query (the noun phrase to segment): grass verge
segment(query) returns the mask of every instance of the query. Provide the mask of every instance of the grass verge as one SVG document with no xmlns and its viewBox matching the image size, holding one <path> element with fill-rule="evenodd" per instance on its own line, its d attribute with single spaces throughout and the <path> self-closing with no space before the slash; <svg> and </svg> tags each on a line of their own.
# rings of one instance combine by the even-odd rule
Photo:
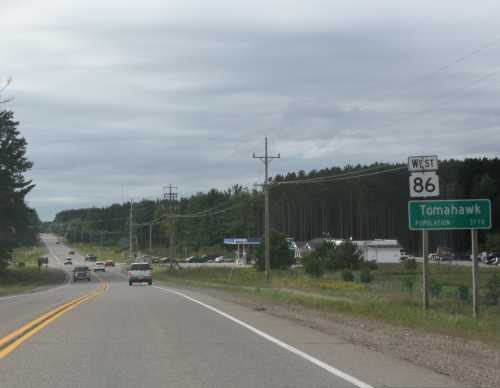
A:
<svg viewBox="0 0 500 388">
<path fill-rule="evenodd" d="M 209 287 L 233 293 L 238 293 L 265 301 L 287 306 L 293 305 L 302 306 L 312 310 L 338 312 L 381 321 L 424 331 L 483 341 L 500 345 L 500 307 L 481 305 L 481 318 L 477 321 L 472 318 L 470 302 L 458 299 L 452 294 L 443 294 L 432 299 L 430 311 L 422 311 L 418 294 L 382 288 L 380 283 L 385 280 L 379 280 L 369 285 L 353 282 L 344 282 L 338 279 L 338 274 L 330 274 L 320 279 L 313 279 L 298 271 L 274 271 L 271 284 L 266 284 L 263 274 L 252 268 L 221 268 L 205 267 L 185 269 L 181 271 L 172 271 L 159 267 L 155 267 L 155 280 L 198 287 Z M 391 276 L 391 282 L 395 281 L 396 268 L 378 268 L 379 275 L 384 274 Z M 462 269 L 455 270 L 458 278 L 464 277 Z"/>
<path fill-rule="evenodd" d="M 45 254 L 45 250 L 43 246 L 39 245 L 34 247 L 25 247 L 19 248 L 14 251 L 14 257 L 15 261 L 5 269 L 0 272 L 0 296 L 4 296 L 32 291 L 37 288 L 44 286 L 63 283 L 65 279 L 64 271 L 51 269 L 47 271 L 43 269 L 39 272 L 37 262 L 38 257 Z M 19 263 L 25 263 L 25 268 L 19 268 Z"/>
</svg>

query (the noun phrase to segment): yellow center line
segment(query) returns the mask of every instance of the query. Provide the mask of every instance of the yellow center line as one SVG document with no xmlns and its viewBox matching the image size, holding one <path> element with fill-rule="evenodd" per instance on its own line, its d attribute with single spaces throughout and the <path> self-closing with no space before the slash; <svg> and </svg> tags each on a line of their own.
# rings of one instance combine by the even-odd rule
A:
<svg viewBox="0 0 500 388">
<path fill-rule="evenodd" d="M 61 316 L 79 305 L 96 297 L 104 292 L 108 287 L 107 282 L 102 281 L 100 287 L 95 291 L 88 293 L 58 307 L 53 309 L 31 321 L 2 338 L 0 340 L 0 359 L 5 357 L 23 343 Z"/>
</svg>

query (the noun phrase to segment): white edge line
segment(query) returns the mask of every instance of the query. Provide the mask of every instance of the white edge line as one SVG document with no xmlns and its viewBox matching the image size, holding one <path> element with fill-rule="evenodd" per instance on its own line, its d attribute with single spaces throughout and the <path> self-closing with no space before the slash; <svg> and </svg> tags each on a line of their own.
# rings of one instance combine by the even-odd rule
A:
<svg viewBox="0 0 500 388">
<path fill-rule="evenodd" d="M 275 344 L 304 359 L 334 375 L 360 388 L 373 388 L 371 385 L 367 384 L 348 374 L 320 360 L 286 343 L 252 326 L 218 309 L 205 303 L 191 297 L 175 290 L 153 285 L 152 287 L 175 294 L 202 306 L 220 315 L 249 330 Z"/>
<path fill-rule="evenodd" d="M 0 302 L 6 300 L 22 297 L 38 295 L 44 293 L 55 291 L 64 288 L 68 287 L 71 282 L 71 277 L 69 272 L 64 268 L 61 269 L 65 272 L 66 282 L 62 285 L 55 287 L 39 291 L 29 292 L 24 293 L 15 295 L 0 297 Z M 53 252 L 45 242 L 44 240 L 43 242 L 49 252 L 49 254 L 55 257 L 58 262 L 61 262 L 60 258 L 56 255 Z"/>
</svg>

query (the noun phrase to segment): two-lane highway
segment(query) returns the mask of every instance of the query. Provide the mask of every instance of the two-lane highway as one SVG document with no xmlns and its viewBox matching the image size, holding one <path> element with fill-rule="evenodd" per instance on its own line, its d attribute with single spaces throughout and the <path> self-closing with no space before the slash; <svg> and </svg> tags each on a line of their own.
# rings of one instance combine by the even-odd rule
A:
<svg viewBox="0 0 500 388">
<path fill-rule="evenodd" d="M 350 344 L 341 339 L 266 314 L 189 291 L 180 291 L 161 285 L 135 285 L 131 287 L 115 267 L 98 276 L 109 286 L 105 291 L 60 316 L 0 361 L 0 387 L 174 387 L 431 387 L 459 387 L 457 383 L 446 377 L 361 347 Z M 101 283 L 96 280 L 90 283 L 82 282 L 39 294 L 0 301 L 2 335 L 47 309 L 89 291 L 98 289 Z M 53 238 L 43 237 L 52 253 L 63 258 L 68 247 L 56 245 Z M 30 311 L 38 302 L 46 305 Z M 5 313 L 10 313 L 4 323 Z"/>
</svg>

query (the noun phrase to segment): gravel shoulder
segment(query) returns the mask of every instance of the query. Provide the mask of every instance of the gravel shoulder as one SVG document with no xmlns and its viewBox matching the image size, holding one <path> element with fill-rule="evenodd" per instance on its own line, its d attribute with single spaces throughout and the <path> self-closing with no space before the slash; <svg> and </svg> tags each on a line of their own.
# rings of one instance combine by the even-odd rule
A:
<svg viewBox="0 0 500 388">
<path fill-rule="evenodd" d="M 467 386 L 485 388 L 495 388 L 500 387 L 500 348 L 491 344 L 443 335 L 426 333 L 422 330 L 411 329 L 364 318 L 355 317 L 332 311 L 323 311 L 298 305 L 277 303 L 250 293 L 233 293 L 229 291 L 210 287 L 203 287 L 203 293 L 227 301 L 243 305 L 276 316 L 289 319 L 299 324 L 330 334 L 342 337 L 345 341 L 362 346 L 405 361 L 424 367 L 453 378 Z M 200 291 L 200 287 L 180 285 L 176 283 L 175 287 Z"/>
</svg>

